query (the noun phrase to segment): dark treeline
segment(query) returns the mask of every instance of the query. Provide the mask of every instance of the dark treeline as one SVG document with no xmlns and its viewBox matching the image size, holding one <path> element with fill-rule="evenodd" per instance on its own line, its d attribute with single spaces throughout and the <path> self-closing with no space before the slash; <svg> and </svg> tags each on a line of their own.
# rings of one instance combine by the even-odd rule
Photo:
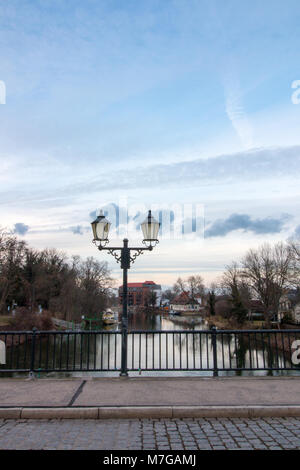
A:
<svg viewBox="0 0 300 470">
<path fill-rule="evenodd" d="M 0 313 L 5 314 L 13 308 L 25 307 L 32 312 L 37 310 L 39 306 L 64 320 L 80 320 L 82 315 L 98 315 L 106 306 L 110 289 L 113 283 L 107 263 L 98 261 L 91 257 L 84 260 L 77 256 L 68 258 L 66 254 L 55 249 L 36 250 L 28 246 L 26 242 L 18 239 L 15 235 L 7 233 L 2 229 L 0 233 Z"/>
</svg>

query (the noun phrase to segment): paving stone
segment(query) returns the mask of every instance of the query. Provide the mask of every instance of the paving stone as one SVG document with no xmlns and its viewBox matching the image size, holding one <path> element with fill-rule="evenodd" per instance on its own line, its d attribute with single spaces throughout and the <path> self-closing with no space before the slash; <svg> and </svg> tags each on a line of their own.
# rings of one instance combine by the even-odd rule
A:
<svg viewBox="0 0 300 470">
<path fill-rule="evenodd" d="M 131 419 L 120 420 L 107 419 L 106 421 L 89 419 L 82 420 L 58 419 L 0 419 L 0 449 L 63 449 L 68 450 L 72 449 L 135 450 L 171 450 L 204 450 L 213 449 L 217 450 L 232 449 L 248 450 L 253 449 L 300 449 L 300 418 L 269 418 L 245 419 L 241 420 L 225 418 L 215 419 L 203 418 L 191 419 Z"/>
</svg>

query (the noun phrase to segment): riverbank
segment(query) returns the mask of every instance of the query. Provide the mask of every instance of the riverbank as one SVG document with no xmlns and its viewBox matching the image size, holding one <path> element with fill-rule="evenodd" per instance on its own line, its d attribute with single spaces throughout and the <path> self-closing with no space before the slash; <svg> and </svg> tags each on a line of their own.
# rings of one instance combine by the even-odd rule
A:
<svg viewBox="0 0 300 470">
<path fill-rule="evenodd" d="M 236 321 L 232 319 L 228 319 L 218 316 L 210 316 L 205 318 L 206 322 L 207 322 L 208 328 L 215 326 L 219 329 L 224 330 L 245 330 L 262 329 L 264 322 L 262 321 L 246 321 L 242 324 L 240 324 Z"/>
<path fill-rule="evenodd" d="M 11 317 L 11 316 L 4 315 L 6 316 L 0 315 L 0 330 L 6 331 L 5 330 L 10 327 L 9 322 L 9 321 Z"/>
<path fill-rule="evenodd" d="M 259 321 L 255 322 L 246 322 L 241 325 L 231 320 L 216 316 L 207 318 L 208 329 L 214 326 L 221 330 L 237 330 L 241 331 L 250 330 L 257 330 L 257 335 L 255 338 L 255 343 L 263 347 L 270 348 L 275 353 L 282 352 L 285 358 L 291 356 L 291 346 L 293 339 L 289 334 L 284 331 L 290 329 L 295 330 L 300 330 L 300 325 L 292 325 L 278 324 L 277 328 L 273 326 L 272 329 L 277 331 L 267 337 L 263 334 L 266 328 L 264 328 L 264 322 Z"/>
</svg>

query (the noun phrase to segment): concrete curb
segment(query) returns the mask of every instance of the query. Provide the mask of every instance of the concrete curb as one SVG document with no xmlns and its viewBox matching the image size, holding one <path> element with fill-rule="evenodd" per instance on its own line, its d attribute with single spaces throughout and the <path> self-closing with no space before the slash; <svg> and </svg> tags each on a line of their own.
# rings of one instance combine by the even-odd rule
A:
<svg viewBox="0 0 300 470">
<path fill-rule="evenodd" d="M 115 418 L 120 419 L 126 419 L 151 418 L 155 419 L 164 418 L 169 418 L 169 419 L 173 417 L 173 407 L 169 406 L 165 406 L 147 407 L 144 406 L 140 407 L 136 407 L 129 406 L 125 407 L 105 407 L 99 408 L 99 419 L 111 419 Z"/>
<path fill-rule="evenodd" d="M 183 406 L 173 407 L 173 418 L 240 418 L 281 417 L 300 417 L 300 406 L 264 406 L 258 405 L 256 406 L 219 406 L 189 407 Z"/>
<path fill-rule="evenodd" d="M 19 419 L 21 416 L 21 408 L 0 408 L 0 419 Z"/>
<path fill-rule="evenodd" d="M 155 407 L 151 406 L 147 407 L 74 407 L 28 408 L 19 407 L 15 408 L 0 408 L 0 419 L 141 419 L 150 418 L 155 419 L 164 418 L 168 419 L 175 418 L 241 418 L 286 417 L 300 417 L 300 405 L 264 406 L 259 405 L 255 406 L 159 406 Z"/>
<path fill-rule="evenodd" d="M 23 408 L 20 415 L 21 419 L 98 419 L 99 415 L 99 410 L 97 407 L 93 408 L 76 408 L 67 407 L 63 408 Z"/>
</svg>

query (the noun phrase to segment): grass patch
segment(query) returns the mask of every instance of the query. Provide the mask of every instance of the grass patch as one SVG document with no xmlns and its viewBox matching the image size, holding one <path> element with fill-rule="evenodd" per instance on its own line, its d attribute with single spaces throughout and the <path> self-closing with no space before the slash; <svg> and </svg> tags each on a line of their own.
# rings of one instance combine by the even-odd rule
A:
<svg viewBox="0 0 300 470">
<path fill-rule="evenodd" d="M 251 329 L 262 329 L 265 323 L 264 321 L 245 321 L 242 325 L 238 323 L 235 319 L 231 318 L 224 318 L 220 316 L 211 316 L 205 319 L 208 321 L 209 328 L 213 325 L 217 327 L 219 329 L 225 329 L 223 330 L 232 329 L 240 330 Z"/>
<path fill-rule="evenodd" d="M 4 315 L 2 316 L 1 314 L 0 319 L 0 326 L 2 326 L 9 325 L 9 321 L 11 317 L 12 316 L 4 316 Z"/>
</svg>

